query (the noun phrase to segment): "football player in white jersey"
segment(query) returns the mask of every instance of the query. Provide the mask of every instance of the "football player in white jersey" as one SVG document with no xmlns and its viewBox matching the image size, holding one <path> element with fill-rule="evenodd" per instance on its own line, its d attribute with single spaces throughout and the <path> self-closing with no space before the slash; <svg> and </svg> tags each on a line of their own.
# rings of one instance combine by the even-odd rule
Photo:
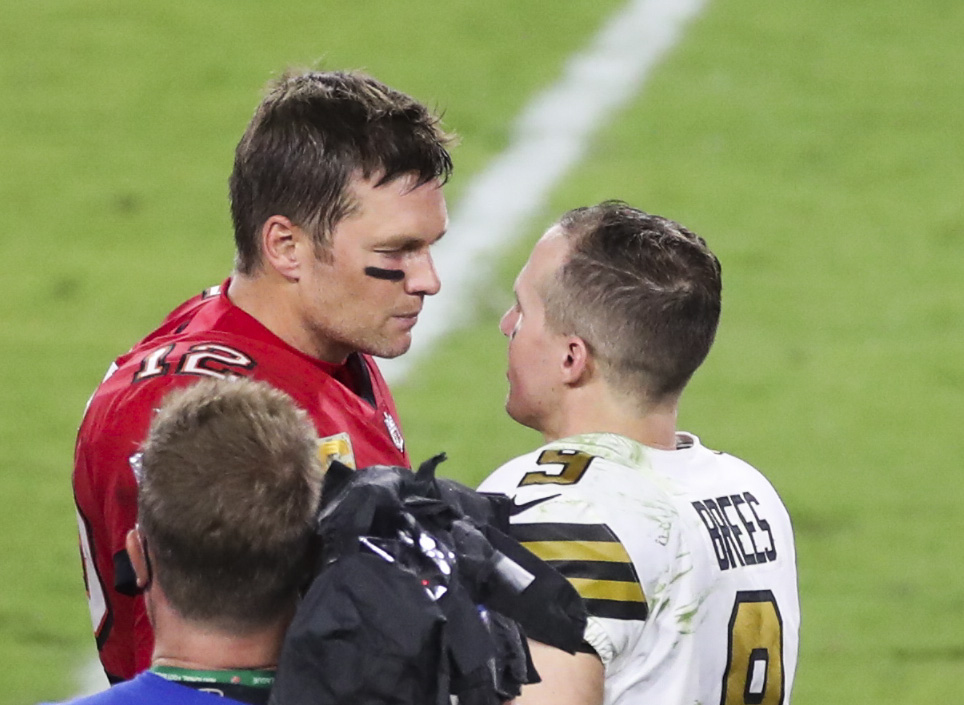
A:
<svg viewBox="0 0 964 705">
<path fill-rule="evenodd" d="M 571 655 L 535 642 L 530 645 L 543 683 L 525 688 L 518 702 L 531 704 L 782 705 L 789 703 L 797 658 L 800 614 L 793 537 L 789 514 L 772 486 L 757 470 L 737 458 L 704 448 L 696 436 L 676 429 L 678 402 L 685 385 L 707 355 L 715 336 L 721 305 L 720 264 L 702 239 L 675 222 L 614 202 L 570 211 L 540 239 L 515 283 L 516 304 L 503 316 L 500 328 L 509 339 L 507 412 L 516 420 L 543 433 L 546 445 L 497 469 L 479 489 L 510 494 L 514 499 L 513 532 L 529 549 L 552 564 L 578 588 L 590 613 L 583 652 Z"/>
</svg>

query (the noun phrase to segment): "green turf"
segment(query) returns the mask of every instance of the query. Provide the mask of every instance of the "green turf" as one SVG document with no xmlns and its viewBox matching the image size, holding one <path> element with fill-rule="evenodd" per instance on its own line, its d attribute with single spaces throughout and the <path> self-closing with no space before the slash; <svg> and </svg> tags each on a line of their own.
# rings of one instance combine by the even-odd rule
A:
<svg viewBox="0 0 964 705">
<path fill-rule="evenodd" d="M 683 426 L 764 468 L 782 491 L 797 523 L 804 622 L 803 647 L 794 703 L 964 703 L 964 574 L 955 541 L 964 529 L 959 462 L 964 446 L 957 424 L 964 390 L 964 225 L 961 108 L 964 103 L 964 6 L 945 0 L 874 3 L 714 1 L 638 99 L 593 143 L 590 158 L 556 192 L 550 209 L 533 220 L 531 239 L 562 209 L 615 196 L 678 219 L 705 235 L 724 263 L 725 309 L 718 344 L 684 400 Z M 0 198 L 3 207 L 0 390 L 0 657 L 7 667 L 0 705 L 69 695 L 74 666 L 92 653 L 80 579 L 69 480 L 71 447 L 84 402 L 112 358 L 145 333 L 176 303 L 225 275 L 232 260 L 225 187 L 233 147 L 267 79 L 287 64 L 324 60 L 331 68 L 359 67 L 446 109 L 446 124 L 462 134 L 450 196 L 507 141 L 509 121 L 533 91 L 555 77 L 566 55 L 581 46 L 616 1 L 578 0 L 547 11 L 542 3 L 390 2 L 190 2 L 178 0 L 160 5 L 56 0 L 5 5 L 0 30 Z M 503 460 L 538 443 L 536 434 L 514 426 L 501 412 L 505 347 L 496 324 L 528 245 L 520 244 L 478 303 L 478 327 L 457 333 L 399 389 L 398 400 L 414 460 L 444 448 L 452 456 L 445 470 L 473 483 Z"/>
</svg>

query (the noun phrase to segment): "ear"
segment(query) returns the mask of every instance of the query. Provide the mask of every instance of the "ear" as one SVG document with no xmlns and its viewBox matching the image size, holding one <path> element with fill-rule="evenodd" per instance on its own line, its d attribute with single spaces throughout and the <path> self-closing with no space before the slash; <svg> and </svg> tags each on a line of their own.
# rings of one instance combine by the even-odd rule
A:
<svg viewBox="0 0 964 705">
<path fill-rule="evenodd" d="M 145 588 L 149 583 L 151 578 L 148 566 L 148 559 L 144 552 L 144 546 L 138 529 L 135 527 L 128 532 L 125 541 L 125 546 L 135 573 L 138 588 Z"/>
<path fill-rule="evenodd" d="M 264 262 L 276 270 L 283 276 L 289 279 L 297 280 L 300 275 L 299 269 L 300 261 L 298 254 L 298 241 L 305 234 L 287 218 L 279 215 L 273 215 L 266 220 L 262 228 L 261 237 L 262 254 Z"/>
<path fill-rule="evenodd" d="M 562 364 L 563 382 L 569 386 L 578 386 L 585 383 L 591 378 L 594 367 L 592 363 L 592 356 L 585 341 L 577 336 L 570 336 L 567 341 L 566 354 Z"/>
</svg>

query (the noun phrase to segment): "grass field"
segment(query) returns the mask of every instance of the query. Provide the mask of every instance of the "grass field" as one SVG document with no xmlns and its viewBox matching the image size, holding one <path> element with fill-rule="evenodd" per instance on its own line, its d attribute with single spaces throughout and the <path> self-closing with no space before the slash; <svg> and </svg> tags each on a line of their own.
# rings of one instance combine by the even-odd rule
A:
<svg viewBox="0 0 964 705">
<path fill-rule="evenodd" d="M 593 143 L 587 160 L 560 186 L 524 241 L 507 254 L 475 306 L 477 324 L 455 332 L 398 387 L 397 397 L 414 461 L 443 448 L 451 455 L 445 471 L 470 483 L 539 440 L 502 414 L 504 343 L 495 326 L 517 270 L 540 231 L 563 209 L 615 196 L 685 223 L 706 237 L 724 262 L 724 316 L 717 346 L 684 399 L 682 426 L 764 469 L 784 495 L 797 527 L 804 633 L 794 704 L 964 703 L 964 569 L 957 540 L 964 531 L 959 418 L 964 402 L 964 54 L 964 6 L 949 0 L 874 3 L 713 0 L 639 96 Z M 5 6 L 0 31 L 0 201 L 3 210 L 0 371 L 0 655 L 7 668 L 0 705 L 66 697 L 74 687 L 75 669 L 93 654 L 79 568 L 69 481 L 73 438 L 86 399 L 112 358 L 153 327 L 173 305 L 226 275 L 232 260 L 225 185 L 235 143 L 259 97 L 262 83 L 285 66 L 324 59 L 327 67 L 364 67 L 383 79 L 446 109 L 446 124 L 463 135 L 449 196 L 455 208 L 461 188 L 507 143 L 512 118 L 534 92 L 557 77 L 564 61 L 620 3 L 613 0 L 573 0 L 548 11 L 542 3 L 308 2 L 171 2 L 151 8 L 121 2 L 55 0 Z"/>
</svg>

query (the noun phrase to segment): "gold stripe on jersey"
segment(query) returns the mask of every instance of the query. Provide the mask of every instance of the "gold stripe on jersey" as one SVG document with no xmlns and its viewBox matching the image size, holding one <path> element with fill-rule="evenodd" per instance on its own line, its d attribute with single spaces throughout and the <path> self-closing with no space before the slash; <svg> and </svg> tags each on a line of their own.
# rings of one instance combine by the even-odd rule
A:
<svg viewBox="0 0 964 705">
<path fill-rule="evenodd" d="M 522 545 L 544 561 L 562 560 L 618 562 L 629 562 L 630 558 L 621 544 L 617 542 L 585 541 L 539 541 L 535 542 L 523 542 Z"/>
<path fill-rule="evenodd" d="M 569 580 L 583 599 L 590 615 L 625 620 L 645 620 L 648 614 L 648 605 L 637 574 L 628 553 L 611 529 L 604 524 L 548 523 L 512 524 L 511 534 L 527 549 L 546 562 Z"/>
<path fill-rule="evenodd" d="M 584 599 L 606 600 L 624 602 L 646 603 L 646 599 L 639 584 L 631 582 L 586 579 L 582 578 L 568 578 L 570 582 Z"/>
</svg>

